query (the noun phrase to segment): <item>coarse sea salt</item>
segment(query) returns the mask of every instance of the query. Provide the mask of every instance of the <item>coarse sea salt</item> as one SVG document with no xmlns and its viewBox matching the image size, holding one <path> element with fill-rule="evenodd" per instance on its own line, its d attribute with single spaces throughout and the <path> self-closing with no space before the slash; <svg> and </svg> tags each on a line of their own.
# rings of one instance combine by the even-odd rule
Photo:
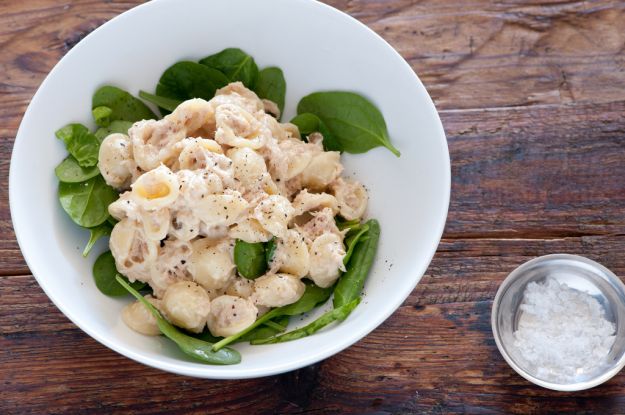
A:
<svg viewBox="0 0 625 415">
<path fill-rule="evenodd" d="M 604 310 L 600 303 L 589 294 L 572 289 L 550 277 L 544 283 L 531 282 L 526 288 L 517 329 L 514 333 L 514 345 L 519 351 L 521 355 L 534 370 L 536 377 L 555 383 L 569 383 L 575 381 L 577 377 L 592 371 L 603 364 L 615 340 L 615 325 L 604 318 Z"/>
</svg>

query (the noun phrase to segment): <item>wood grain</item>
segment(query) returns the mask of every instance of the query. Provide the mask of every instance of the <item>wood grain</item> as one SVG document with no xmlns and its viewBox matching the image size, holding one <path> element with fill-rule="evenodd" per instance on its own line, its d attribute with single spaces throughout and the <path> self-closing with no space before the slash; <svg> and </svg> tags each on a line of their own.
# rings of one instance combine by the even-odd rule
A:
<svg viewBox="0 0 625 415">
<path fill-rule="evenodd" d="M 447 226 L 437 253 L 421 282 L 396 313 L 365 339 L 339 354 L 316 365 L 279 376 L 241 381 L 206 381 L 167 374 L 130 361 L 98 344 L 68 321 L 47 298 L 28 271 L 15 240 L 8 205 L 8 173 L 12 143 L 23 112 L 39 84 L 56 62 L 91 30 L 141 1 L 106 1 L 0 0 L 0 201 L 0 414 L 232 413 L 366 413 L 370 414 L 447 413 L 625 413 L 625 373 L 600 387 L 573 395 L 548 391 L 529 384 L 510 369 L 497 352 L 490 330 L 490 304 L 502 279 L 519 264 L 536 256 L 557 252 L 579 253 L 601 262 L 619 275 L 625 275 L 625 189 L 625 1 L 598 1 L 377 0 L 332 0 L 327 2 L 364 22 L 390 42 L 411 64 L 435 99 L 447 134 L 452 161 L 452 198 Z"/>
<path fill-rule="evenodd" d="M 440 108 L 504 107 L 537 104 L 559 104 L 575 102 L 604 102 L 624 100 L 625 90 L 613 86 L 623 84 L 625 77 L 625 4 L 621 1 L 522 1 L 504 2 L 483 0 L 442 2 L 433 0 L 420 1 L 404 0 L 371 2 L 348 2 L 347 11 L 367 23 L 393 45 L 414 67 Z M 341 8 L 345 3 L 338 0 L 335 5 Z"/>
</svg>

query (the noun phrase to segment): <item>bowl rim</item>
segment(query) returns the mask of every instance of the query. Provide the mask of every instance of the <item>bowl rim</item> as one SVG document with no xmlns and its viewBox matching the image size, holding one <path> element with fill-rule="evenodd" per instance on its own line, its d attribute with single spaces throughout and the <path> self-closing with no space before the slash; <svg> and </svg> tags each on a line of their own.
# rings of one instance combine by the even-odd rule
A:
<svg viewBox="0 0 625 415">
<path fill-rule="evenodd" d="M 529 268 L 538 263 L 553 259 L 560 259 L 578 262 L 595 267 L 603 273 L 612 287 L 617 287 L 625 296 L 625 284 L 611 271 L 600 263 L 585 257 L 579 255 L 562 253 L 539 256 L 523 263 L 513 270 L 504 280 L 499 287 L 493 302 L 491 314 L 491 327 L 496 345 L 501 355 L 512 369 L 518 374 L 530 382 L 542 387 L 556 391 L 569 392 L 581 391 L 595 387 L 609 380 L 621 371 L 625 364 L 625 353 L 620 357 L 615 366 L 587 381 L 568 384 L 564 384 L 547 381 L 537 378 L 518 365 L 510 355 L 504 345 L 498 327 L 497 322 L 500 311 L 500 306 L 503 296 L 506 295 L 511 284 Z"/>
<path fill-rule="evenodd" d="M 18 179 L 13 168 L 16 157 L 16 145 L 25 141 L 21 137 L 24 126 L 24 121 L 28 121 L 30 109 L 36 104 L 44 87 L 58 70 L 64 59 L 79 50 L 87 39 L 113 24 L 151 7 L 159 7 L 160 3 L 174 2 L 179 0 L 152 0 L 129 9 L 117 15 L 97 28 L 61 57 L 44 79 L 33 96 L 23 116 L 16 134 L 11 157 L 9 173 L 9 204 L 13 227 L 20 250 L 31 272 L 46 295 L 61 312 L 75 325 L 91 337 L 108 348 L 124 356 L 144 365 L 176 374 L 194 377 L 214 379 L 246 379 L 274 375 L 301 368 L 318 362 L 340 352 L 356 343 L 373 331 L 396 311 L 418 284 L 429 266 L 436 252 L 444 231 L 449 210 L 451 190 L 451 163 L 446 135 L 437 110 L 431 97 L 414 71 L 401 55 L 387 41 L 366 25 L 348 14 L 316 0 L 289 0 L 293 2 L 297 1 L 302 7 L 320 7 L 346 23 L 358 26 L 368 32 L 373 41 L 382 42 L 385 47 L 389 49 L 396 60 L 396 66 L 410 73 L 418 88 L 425 93 L 426 103 L 432 114 L 436 136 L 441 138 L 437 144 L 442 147 L 443 154 L 442 167 L 444 187 L 442 194 L 443 208 L 436 219 L 439 223 L 436 238 L 432 240 L 427 259 L 420 267 L 416 267 L 414 283 L 403 292 L 375 319 L 350 336 L 345 336 L 344 340 L 338 341 L 331 347 L 318 351 L 310 351 L 306 357 L 275 365 L 268 369 L 264 368 L 252 369 L 240 369 L 230 366 L 228 370 L 221 370 L 219 366 L 210 365 L 187 367 L 146 356 L 127 347 L 123 343 L 112 340 L 104 333 L 99 333 L 75 315 L 71 315 L 63 304 L 46 289 L 45 279 L 37 276 L 39 272 L 34 270 L 31 264 L 36 264 L 37 260 L 23 247 L 29 245 L 16 226 L 15 216 Z"/>
</svg>

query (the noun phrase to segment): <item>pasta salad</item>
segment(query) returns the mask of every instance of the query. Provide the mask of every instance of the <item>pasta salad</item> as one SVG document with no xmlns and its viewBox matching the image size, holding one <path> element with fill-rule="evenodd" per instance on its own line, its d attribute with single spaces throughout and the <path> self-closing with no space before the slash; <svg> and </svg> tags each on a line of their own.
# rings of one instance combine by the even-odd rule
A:
<svg viewBox="0 0 625 415">
<path fill-rule="evenodd" d="M 89 229 L 91 236 L 83 255 L 87 255 L 99 238 L 109 236 L 109 250 L 100 255 L 94 265 L 95 284 L 104 294 L 116 296 L 130 293 L 138 300 L 124 307 L 121 317 L 128 327 L 147 336 L 165 335 L 189 355 L 208 364 L 237 364 L 242 357 L 227 345 L 240 341 L 262 344 L 282 342 L 310 335 L 331 323 L 345 319 L 360 301 L 360 293 L 376 253 L 380 229 L 374 218 L 364 222 L 368 198 L 366 187 L 356 180 L 342 176 L 341 152 L 362 152 L 381 145 L 400 155 L 389 141 L 382 115 L 367 99 L 351 92 L 333 91 L 310 94 L 299 102 L 298 115 L 289 122 L 280 122 L 286 84 L 281 70 L 274 67 L 259 71 L 252 57 L 233 47 L 198 62 L 178 62 L 164 72 L 154 95 L 142 91 L 139 96 L 156 105 L 165 116 L 161 119 L 145 103 L 119 88 L 107 85 L 95 93 L 91 112 L 100 128 L 93 134 L 81 124 L 71 124 L 56 132 L 71 154 L 56 168 L 61 205 L 77 224 Z M 305 313 L 325 303 L 334 293 L 333 308 L 309 325 L 286 333 L 289 317 Z"/>
</svg>

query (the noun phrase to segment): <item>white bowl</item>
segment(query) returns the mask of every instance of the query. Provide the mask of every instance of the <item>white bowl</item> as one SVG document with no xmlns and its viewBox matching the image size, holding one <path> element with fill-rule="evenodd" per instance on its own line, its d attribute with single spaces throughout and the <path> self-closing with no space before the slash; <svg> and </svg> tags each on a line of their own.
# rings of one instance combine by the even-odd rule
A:
<svg viewBox="0 0 625 415">
<path fill-rule="evenodd" d="M 154 0 L 120 15 L 93 32 L 69 52 L 49 74 L 31 101 L 16 137 L 10 168 L 10 205 L 16 236 L 30 269 L 47 295 L 71 321 L 104 345 L 136 361 L 174 373 L 207 378 L 251 378 L 284 372 L 317 362 L 348 347 L 372 331 L 396 310 L 418 283 L 433 256 L 445 225 L 450 193 L 450 163 L 444 131 L 432 101 L 414 72 L 395 50 L 371 30 L 349 16 L 321 3 L 305 0 L 220 0 Z M 66 156 L 66 151 L 53 132 L 70 121 L 94 127 L 90 112 L 91 94 L 102 84 L 118 85 L 136 95 L 140 89 L 152 92 L 163 70 L 178 60 L 200 58 L 228 47 L 239 47 L 252 55 L 260 66 L 275 65 L 283 69 L 287 82 L 285 119 L 291 119 L 300 98 L 314 91 L 335 89 L 356 91 L 370 98 L 384 114 L 393 144 L 403 152 L 400 159 L 381 147 L 362 155 L 344 155 L 347 174 L 355 174 L 370 190 L 369 216 L 380 220 L 382 232 L 378 256 L 365 287 L 364 300 L 345 322 L 310 337 L 287 343 L 263 346 L 236 345 L 242 356 L 241 364 L 225 367 L 205 365 L 186 358 L 168 339 L 147 337 L 129 330 L 120 319 L 120 310 L 129 299 L 107 298 L 96 289 L 90 273 L 97 251 L 85 260 L 80 253 L 89 235 L 68 219 L 57 201 L 57 180 L 52 169 Z"/>
</svg>

